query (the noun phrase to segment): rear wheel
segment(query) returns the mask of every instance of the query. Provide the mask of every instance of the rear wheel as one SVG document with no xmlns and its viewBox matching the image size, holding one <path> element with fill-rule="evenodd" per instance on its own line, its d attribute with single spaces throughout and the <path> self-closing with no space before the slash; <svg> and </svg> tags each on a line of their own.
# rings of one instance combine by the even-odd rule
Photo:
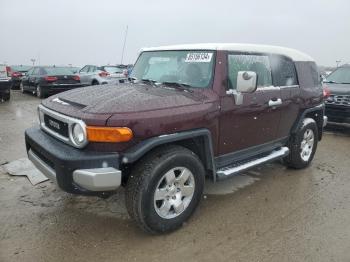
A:
<svg viewBox="0 0 350 262">
<path fill-rule="evenodd" d="M 92 83 L 92 85 L 99 85 L 99 82 L 97 80 L 93 80 Z"/>
<path fill-rule="evenodd" d="M 318 138 L 318 128 L 316 122 L 310 118 L 305 118 L 302 125 L 296 134 L 291 139 L 289 143 L 290 154 L 284 159 L 285 164 L 289 167 L 299 169 L 307 167 L 312 161 L 317 148 Z"/>
<path fill-rule="evenodd" d="M 36 90 L 36 96 L 39 98 L 44 98 L 44 95 L 42 87 L 39 85 L 37 85 Z"/>
<path fill-rule="evenodd" d="M 129 214 L 144 231 L 152 233 L 163 233 L 172 231 L 179 228 L 192 215 L 199 203 L 203 192 L 205 171 L 201 162 L 197 156 L 191 151 L 185 148 L 178 146 L 166 146 L 158 149 L 152 152 L 137 164 L 131 174 L 127 183 L 126 190 L 126 205 Z"/>
</svg>

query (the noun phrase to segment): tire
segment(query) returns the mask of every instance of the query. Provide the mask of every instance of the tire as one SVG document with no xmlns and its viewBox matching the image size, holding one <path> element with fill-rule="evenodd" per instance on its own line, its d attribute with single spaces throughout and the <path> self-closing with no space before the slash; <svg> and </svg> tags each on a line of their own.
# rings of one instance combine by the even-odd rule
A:
<svg viewBox="0 0 350 262">
<path fill-rule="evenodd" d="M 166 233 L 180 228 L 183 224 L 193 213 L 201 200 L 204 186 L 205 170 L 200 160 L 192 151 L 180 146 L 171 145 L 159 148 L 151 152 L 137 163 L 132 171 L 126 186 L 126 206 L 130 217 L 134 219 L 139 227 L 146 232 L 153 234 Z"/>
<path fill-rule="evenodd" d="M 92 83 L 92 85 L 99 85 L 99 82 L 97 80 L 93 80 Z"/>
<path fill-rule="evenodd" d="M 10 93 L 3 93 L 5 94 L 0 95 L 0 100 L 7 101 L 11 100 L 10 99 L 10 95 L 11 97 Z"/>
<path fill-rule="evenodd" d="M 45 97 L 42 87 L 39 85 L 37 85 L 36 90 L 36 96 L 39 98 L 44 98 Z"/>
<path fill-rule="evenodd" d="M 309 118 L 305 118 L 302 125 L 294 136 L 290 140 L 288 144 L 290 151 L 289 155 L 283 159 L 286 166 L 292 168 L 297 169 L 301 169 L 309 166 L 313 159 L 317 148 L 318 138 L 318 128 L 316 123 L 314 119 Z"/>
</svg>

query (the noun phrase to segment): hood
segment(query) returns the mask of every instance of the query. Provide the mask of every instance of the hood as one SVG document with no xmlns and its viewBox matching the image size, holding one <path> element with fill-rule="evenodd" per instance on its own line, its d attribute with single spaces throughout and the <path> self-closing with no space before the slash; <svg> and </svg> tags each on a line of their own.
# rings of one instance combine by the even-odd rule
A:
<svg viewBox="0 0 350 262">
<path fill-rule="evenodd" d="M 44 105 L 55 110 L 62 111 L 62 108 L 67 108 L 67 111 L 74 109 L 86 114 L 102 114 L 111 115 L 117 113 L 121 113 L 140 112 L 186 106 L 202 103 L 205 98 L 201 93 L 195 92 L 191 93 L 186 91 L 162 87 L 155 87 L 143 84 L 121 84 L 119 85 L 108 85 L 92 86 L 71 90 L 51 97 L 43 102 Z M 68 107 L 73 108 L 68 110 Z"/>
<path fill-rule="evenodd" d="M 350 95 L 350 84 L 341 84 L 329 83 L 325 83 L 325 84 L 329 89 L 332 95 Z"/>
</svg>

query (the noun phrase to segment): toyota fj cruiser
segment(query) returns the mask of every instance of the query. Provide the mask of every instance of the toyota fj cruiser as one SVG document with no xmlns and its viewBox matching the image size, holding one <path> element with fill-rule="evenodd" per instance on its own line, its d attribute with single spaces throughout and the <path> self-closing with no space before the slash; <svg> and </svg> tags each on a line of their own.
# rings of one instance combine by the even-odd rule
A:
<svg viewBox="0 0 350 262">
<path fill-rule="evenodd" d="M 280 47 L 242 44 L 197 44 L 142 49 L 127 84 L 86 87 L 59 94 L 44 100 L 38 109 L 40 125 L 26 130 L 25 139 L 29 159 L 49 178 L 57 182 L 59 187 L 69 193 L 107 196 L 121 186 L 125 187 L 127 211 L 143 230 L 153 233 L 169 232 L 178 228 L 191 216 L 202 198 L 205 177 L 211 178 L 213 182 L 228 178 L 257 165 L 281 158 L 288 167 L 298 169 L 307 167 L 313 158 L 325 124 L 323 94 L 315 62 L 307 55 L 295 50 Z"/>
</svg>

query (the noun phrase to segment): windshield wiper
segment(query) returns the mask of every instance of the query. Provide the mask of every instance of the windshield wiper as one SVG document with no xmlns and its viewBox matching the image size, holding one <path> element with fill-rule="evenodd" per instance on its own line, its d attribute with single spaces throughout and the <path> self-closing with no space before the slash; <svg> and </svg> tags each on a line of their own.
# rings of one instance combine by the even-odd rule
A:
<svg viewBox="0 0 350 262">
<path fill-rule="evenodd" d="M 187 91 L 192 93 L 194 91 L 188 88 L 193 86 L 191 86 L 191 85 L 183 83 L 173 82 L 162 82 L 161 84 L 163 85 L 170 86 L 182 91 Z"/>
<path fill-rule="evenodd" d="M 141 82 L 145 83 L 150 84 L 153 86 L 157 86 L 156 83 L 158 82 L 156 80 L 148 79 L 141 79 Z"/>
</svg>

